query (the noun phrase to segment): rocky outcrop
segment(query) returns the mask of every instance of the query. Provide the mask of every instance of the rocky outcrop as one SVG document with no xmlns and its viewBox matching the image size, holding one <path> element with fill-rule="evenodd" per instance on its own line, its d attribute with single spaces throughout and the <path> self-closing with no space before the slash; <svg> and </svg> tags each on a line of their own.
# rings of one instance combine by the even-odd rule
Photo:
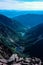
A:
<svg viewBox="0 0 43 65">
<path fill-rule="evenodd" d="M 4 59 L 0 59 L 0 65 L 2 64 L 5 65 L 42 65 L 42 63 L 40 59 L 35 57 L 31 58 L 24 58 L 20 57 L 16 54 L 13 54 L 8 60 Z"/>
</svg>

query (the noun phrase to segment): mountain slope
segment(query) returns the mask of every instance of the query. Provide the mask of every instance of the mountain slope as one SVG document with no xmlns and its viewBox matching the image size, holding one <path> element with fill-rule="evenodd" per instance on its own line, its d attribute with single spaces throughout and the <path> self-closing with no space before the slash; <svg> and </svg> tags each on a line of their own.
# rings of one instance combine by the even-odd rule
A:
<svg viewBox="0 0 43 65">
<path fill-rule="evenodd" d="M 41 58 L 43 61 L 43 23 L 41 24 L 40 24 L 34 27 L 27 31 L 27 33 L 25 35 L 25 40 L 27 40 L 23 43 L 25 43 L 25 48 L 24 53 L 27 55 L 31 54 L 30 55 L 30 56 L 35 57 Z"/>
<path fill-rule="evenodd" d="M 28 26 L 32 27 L 38 24 L 43 23 L 43 14 L 24 14 L 26 15 L 22 15 L 15 17 L 15 21 L 16 19 L 17 21 L 22 22 L 22 24 L 28 27 L 30 27 Z"/>
<path fill-rule="evenodd" d="M 13 19 L 11 19 L 1 14 L 0 15 L 0 22 L 1 22 L 12 29 L 19 32 L 19 31 L 23 31 L 21 30 L 25 27 L 17 21 Z"/>
<path fill-rule="evenodd" d="M 1 23 L 0 24 L 0 46 L 1 44 L 10 50 L 9 53 L 11 50 L 11 53 L 18 53 L 18 54 L 22 53 L 23 49 L 22 50 L 22 45 L 21 47 L 19 43 L 18 45 L 20 36 L 17 34 L 19 33 L 17 33 L 8 27 L 4 25 Z M 6 49 L 6 51 L 7 51 L 7 50 Z M 4 54 L 3 53 L 3 55 L 4 55 Z"/>
<path fill-rule="evenodd" d="M 6 46 L 6 52 L 8 47 L 9 51 L 10 49 L 9 53 L 11 50 L 11 53 L 18 53 L 18 54 L 22 53 L 23 50 L 21 45 L 19 43 L 20 39 L 22 39 L 21 35 L 20 34 L 19 32 L 18 34 L 18 27 L 15 26 L 19 26 L 19 22 L 18 24 L 15 20 L 13 23 L 12 19 L 9 18 L 3 15 L 0 15 L 0 46 L 2 44 L 5 48 Z M 14 22 L 15 24 L 13 24 Z M 16 22 L 17 23 L 15 23 L 15 22 Z M 20 28 L 20 30 L 21 30 L 21 29 Z M 3 53 L 3 55 L 4 55 L 4 54 Z M 8 55 L 8 57 L 9 57 L 9 56 Z M 5 58 L 6 58 L 6 57 L 5 56 Z"/>
</svg>

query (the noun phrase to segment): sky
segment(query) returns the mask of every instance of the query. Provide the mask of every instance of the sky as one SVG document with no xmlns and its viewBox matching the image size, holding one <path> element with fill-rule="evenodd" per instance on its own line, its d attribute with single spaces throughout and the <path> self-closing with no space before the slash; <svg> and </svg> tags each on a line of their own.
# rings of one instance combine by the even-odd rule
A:
<svg viewBox="0 0 43 65">
<path fill-rule="evenodd" d="M 15 10 L 26 11 L 26 10 L 30 11 L 31 9 L 31 11 L 35 10 L 33 11 L 39 10 L 43 10 L 43 0 L 0 0 L 0 10 Z"/>
</svg>

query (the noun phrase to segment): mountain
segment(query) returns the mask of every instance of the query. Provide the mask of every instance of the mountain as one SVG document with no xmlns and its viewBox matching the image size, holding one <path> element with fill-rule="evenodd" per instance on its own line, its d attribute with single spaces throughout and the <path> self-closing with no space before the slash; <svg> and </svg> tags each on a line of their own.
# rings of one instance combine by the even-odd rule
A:
<svg viewBox="0 0 43 65">
<path fill-rule="evenodd" d="M 13 21 L 13 25 L 15 25 L 14 28 L 15 26 L 14 30 L 15 29 L 19 32 L 25 32 L 27 29 L 23 24 L 18 21 L 14 20 L 14 18 L 11 20 Z"/>
<path fill-rule="evenodd" d="M 23 57 L 28 56 L 35 57 L 33 56 L 43 59 L 43 23 L 40 24 L 33 27 L 29 29 L 25 28 L 28 29 L 24 31 L 25 26 L 24 26 L 13 18 L 14 19 L 10 18 L 9 18 L 1 14 L 0 15 L 0 54 L 6 58 L 8 58 L 14 53 L 16 53 L 20 55 L 21 56 L 25 56 Z M 21 32 L 23 35 L 23 36 L 20 34 Z M 37 17 L 36 16 L 36 18 L 37 18 Z M 1 48 L 2 48 L 2 49 L 1 50 Z M 6 54 L 7 54 L 7 55 L 6 56 Z"/>
<path fill-rule="evenodd" d="M 0 46 L 3 46 L 3 49 L 2 50 L 0 49 L 1 51 L 3 51 L 3 53 L 0 52 L 2 55 L 5 55 L 5 58 L 8 58 L 9 57 L 9 54 L 10 54 L 10 55 L 14 53 L 18 53 L 18 54 L 21 54 L 23 50 L 22 46 L 19 43 L 20 40 L 22 40 L 22 37 L 19 31 L 21 30 L 21 26 L 23 26 L 21 24 L 16 21 L 12 19 L 9 18 L 3 15 L 0 14 Z M 4 54 L 4 52 L 6 53 Z M 6 56 L 5 54 L 7 54 Z M 4 48 L 6 48 L 4 49 Z M 12 53 L 10 54 L 10 53 Z M 19 28 L 20 27 L 20 28 Z M 2 47 L 1 47 L 2 48 Z M 4 50 L 3 49 L 4 49 Z M 6 50 L 5 50 L 6 49 Z M 9 53 L 8 53 L 9 52 Z M 8 55 L 8 56 L 7 56 Z"/>
<path fill-rule="evenodd" d="M 43 14 L 26 14 L 24 15 L 16 16 L 15 19 L 16 20 L 20 22 L 25 26 L 28 27 L 32 27 L 38 24 L 43 23 Z"/>
<path fill-rule="evenodd" d="M 22 46 L 19 44 L 19 42 L 21 38 L 21 36 L 15 31 L 12 30 L 13 30 L 3 24 L 3 23 L 0 23 L 0 46 L 4 46 L 4 48 L 6 48 L 6 52 L 8 51 L 9 52 L 8 55 L 9 55 L 10 52 L 11 51 L 12 54 L 14 53 L 22 54 L 23 49 Z M 2 51 L 4 50 L 2 49 Z M 4 55 L 4 53 L 2 53 Z M 10 49 L 8 50 L 8 49 Z M 12 55 L 10 54 L 10 55 Z M 6 58 L 6 56 L 5 57 Z M 0 49 L 1 50 L 1 49 Z M 1 52 L 0 53 L 1 53 Z M 9 57 L 9 56 L 8 56 Z"/>
<path fill-rule="evenodd" d="M 15 44 L 19 39 L 19 38 L 16 32 L 13 31 L 13 30 L 6 26 L 1 23 L 0 24 L 0 46 L 2 44 L 3 45 L 7 48 L 11 50 L 10 51 L 14 50 L 12 49 L 16 47 L 15 45 L 17 44 Z M 6 51 L 7 51 L 7 50 L 6 49 Z"/>
<path fill-rule="evenodd" d="M 15 20 L 7 17 L 4 15 L 0 14 L 0 22 L 1 22 L 12 29 L 19 32 L 23 30 L 24 30 L 24 26 L 22 24 Z"/>
<path fill-rule="evenodd" d="M 10 18 L 11 18 L 22 15 L 29 14 L 43 14 L 43 11 L 24 11 L 12 10 L 0 10 L 0 14 L 2 14 Z"/>
<path fill-rule="evenodd" d="M 37 57 L 42 59 L 43 61 L 43 23 L 38 25 L 37 25 L 26 32 L 25 37 L 24 37 L 26 41 L 24 42 L 25 44 L 25 48 L 24 52 L 26 55 L 30 55 L 32 57 Z"/>
<path fill-rule="evenodd" d="M 0 10 L 0 14 L 2 14 L 10 18 L 12 18 L 16 16 L 18 16 L 23 14 L 32 13 L 27 11 L 23 11 L 13 10 Z M 42 12 L 41 11 L 41 13 L 42 13 Z"/>
</svg>

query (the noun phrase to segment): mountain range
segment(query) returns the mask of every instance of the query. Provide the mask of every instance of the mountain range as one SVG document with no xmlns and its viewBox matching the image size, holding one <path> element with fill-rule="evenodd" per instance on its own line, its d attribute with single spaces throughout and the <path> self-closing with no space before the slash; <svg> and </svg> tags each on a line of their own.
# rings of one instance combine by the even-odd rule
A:
<svg viewBox="0 0 43 65">
<path fill-rule="evenodd" d="M 40 15 L 43 14 L 43 11 L 25 11 L 13 10 L 0 10 L 0 14 L 2 14 L 10 18 L 11 18 L 22 15 L 29 14 L 36 14 Z"/>
<path fill-rule="evenodd" d="M 0 14 L 0 22 L 1 22 L 7 26 L 11 28 L 16 31 L 21 32 L 21 30 L 24 30 L 24 26 L 22 24 L 15 20 L 7 17 L 4 15 Z"/>
<path fill-rule="evenodd" d="M 18 53 L 19 55 L 21 55 L 21 56 L 31 56 L 31 57 L 35 56 L 35 57 L 39 57 L 39 58 L 43 59 L 43 23 L 38 24 L 31 28 L 29 29 L 22 25 L 21 23 L 19 23 L 19 21 L 16 18 L 10 18 L 5 16 L 5 15 L 0 14 L 0 46 L 1 44 L 4 45 L 5 48 L 7 47 L 10 51 L 9 52 L 11 52 L 12 55 L 13 53 Z M 32 15 L 29 14 L 29 15 L 24 17 L 24 14 L 22 18 L 24 17 L 25 18 L 25 23 L 27 19 L 28 18 L 28 21 L 31 18 L 31 22 L 34 21 L 34 22 L 40 21 L 41 22 L 43 21 L 42 17 L 43 18 L 43 15 L 39 15 L 37 16 L 37 15 L 33 15 L 34 20 L 31 17 Z M 23 34 L 24 31 L 24 35 L 22 37 L 21 32 Z M 23 19 L 19 20 L 23 22 Z M 19 16 L 18 19 L 20 19 Z M 25 30 L 25 28 L 28 30 Z M 8 54 L 8 57 L 9 57 L 9 54 Z M 7 57 L 5 57 L 6 59 Z M 7 49 L 6 49 L 7 52 Z M 38 18 L 38 17 L 40 17 Z M 27 17 L 27 18 L 26 17 Z M 28 18 L 29 17 L 29 18 Z M 15 20 L 16 19 L 16 20 Z M 32 23 L 31 23 L 32 24 Z M 24 30 L 25 30 L 25 31 Z"/>
<path fill-rule="evenodd" d="M 43 61 L 43 23 L 40 24 L 35 26 L 26 32 L 25 36 L 25 40 L 27 40 L 23 43 L 25 43 L 25 48 L 24 53 L 28 55 L 29 53 L 31 57 L 38 57 L 39 58 L 40 57 Z"/>
<path fill-rule="evenodd" d="M 25 26 L 29 28 L 36 26 L 38 24 L 43 23 L 43 14 L 26 14 L 24 15 L 16 16 L 15 19 L 16 20 L 20 22 Z"/>
</svg>

